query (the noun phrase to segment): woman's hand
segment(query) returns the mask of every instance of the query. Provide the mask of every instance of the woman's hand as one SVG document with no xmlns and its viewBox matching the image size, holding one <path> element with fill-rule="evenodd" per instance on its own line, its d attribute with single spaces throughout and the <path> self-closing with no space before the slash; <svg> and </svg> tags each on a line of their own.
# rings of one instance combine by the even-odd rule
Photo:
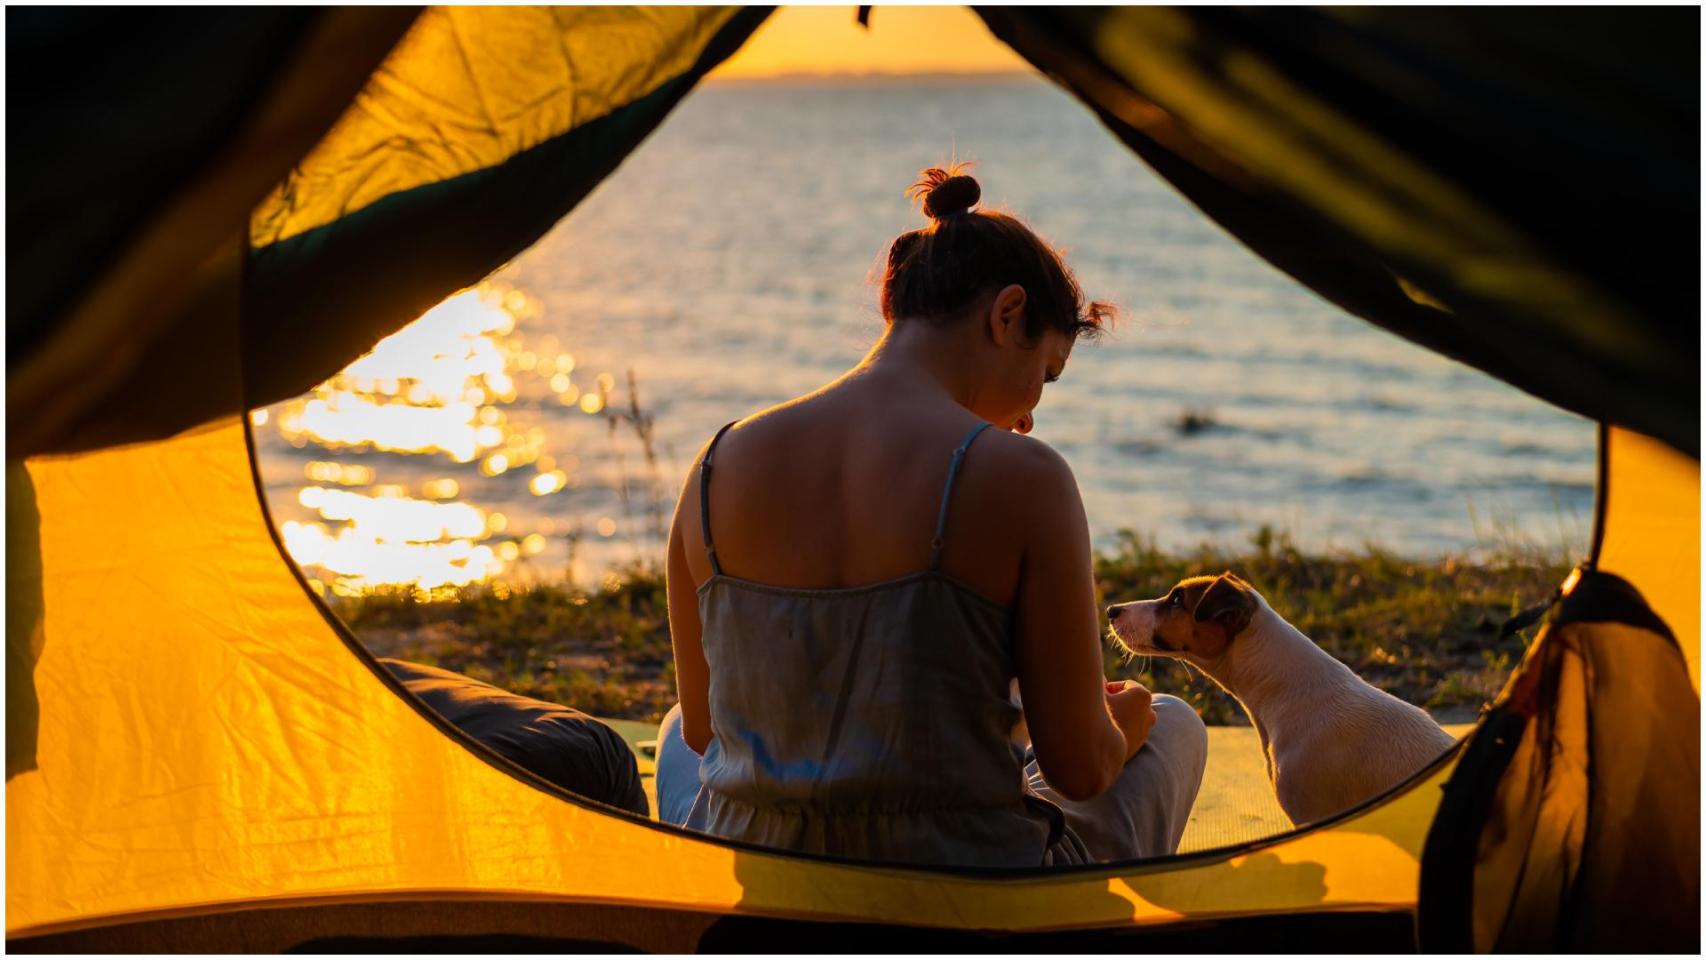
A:
<svg viewBox="0 0 1706 960">
<path fill-rule="evenodd" d="M 1126 760 L 1130 760 L 1142 746 L 1156 721 L 1151 692 L 1142 685 L 1130 680 L 1108 681 L 1105 688 L 1108 708 L 1111 715 L 1126 741 Z"/>
</svg>

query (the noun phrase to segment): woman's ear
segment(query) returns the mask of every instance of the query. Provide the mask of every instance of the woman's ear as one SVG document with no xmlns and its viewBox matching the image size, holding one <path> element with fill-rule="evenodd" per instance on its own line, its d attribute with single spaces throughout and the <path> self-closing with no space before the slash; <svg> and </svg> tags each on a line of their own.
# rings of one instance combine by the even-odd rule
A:
<svg viewBox="0 0 1706 960">
<path fill-rule="evenodd" d="M 991 337 L 998 346 L 1005 346 L 1010 340 L 1023 343 L 1026 297 L 1025 289 L 1017 284 L 1009 284 L 997 292 L 991 303 L 987 318 Z"/>
</svg>

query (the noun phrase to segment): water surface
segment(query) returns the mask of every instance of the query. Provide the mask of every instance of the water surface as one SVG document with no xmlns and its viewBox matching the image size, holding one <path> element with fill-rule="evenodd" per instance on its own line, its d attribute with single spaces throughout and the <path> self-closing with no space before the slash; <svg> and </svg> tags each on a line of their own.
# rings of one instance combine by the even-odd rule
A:
<svg viewBox="0 0 1706 960">
<path fill-rule="evenodd" d="M 1118 302 L 1126 316 L 1114 337 L 1077 348 L 1065 378 L 1045 391 L 1034 432 L 1065 455 L 1078 478 L 1098 545 L 1128 527 L 1171 547 L 1240 540 L 1269 523 L 1311 549 L 1355 549 L 1371 543 L 1413 556 L 1477 552 L 1512 539 L 1583 550 L 1592 513 L 1593 424 L 1344 314 L 1251 254 L 1174 193 L 1067 95 L 1038 78 L 1001 81 L 712 85 L 699 90 L 566 220 L 482 287 L 454 298 L 313 393 L 256 415 L 263 477 L 292 553 L 320 583 L 348 592 L 383 583 L 446 584 L 570 577 L 592 583 L 622 563 L 655 558 L 686 464 L 719 425 L 822 385 L 858 360 L 882 330 L 872 279 L 890 239 L 924 222 L 901 195 L 919 167 L 957 156 L 976 158 L 986 202 L 1021 213 L 1044 237 L 1065 248 L 1088 295 Z"/>
</svg>

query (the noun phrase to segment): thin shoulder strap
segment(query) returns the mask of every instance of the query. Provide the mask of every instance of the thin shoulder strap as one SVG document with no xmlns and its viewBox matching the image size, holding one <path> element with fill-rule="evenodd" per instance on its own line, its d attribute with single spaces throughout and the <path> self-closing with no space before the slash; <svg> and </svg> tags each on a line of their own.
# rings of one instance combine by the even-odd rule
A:
<svg viewBox="0 0 1706 960">
<path fill-rule="evenodd" d="M 953 452 L 950 467 L 939 508 L 938 517 L 932 542 L 928 569 L 934 571 L 938 569 L 953 486 L 970 445 L 980 433 L 992 424 L 985 422 L 972 429 L 962 442 Z"/>
<path fill-rule="evenodd" d="M 738 420 L 723 426 L 716 434 L 708 446 L 701 465 L 700 492 L 702 529 L 704 543 L 713 574 L 720 576 L 722 572 L 712 538 L 709 510 L 709 486 L 715 449 L 722 437 Z"/>
</svg>

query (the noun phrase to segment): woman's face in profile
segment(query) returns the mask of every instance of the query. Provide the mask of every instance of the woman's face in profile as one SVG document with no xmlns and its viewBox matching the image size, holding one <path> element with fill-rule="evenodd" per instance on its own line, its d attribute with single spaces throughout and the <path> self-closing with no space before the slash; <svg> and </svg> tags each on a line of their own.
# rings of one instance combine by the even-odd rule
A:
<svg viewBox="0 0 1706 960">
<path fill-rule="evenodd" d="M 1034 344 L 1015 343 L 1009 347 L 1013 351 L 1011 412 L 1005 417 L 993 420 L 997 425 L 1013 432 L 1028 434 L 1034 426 L 1033 410 L 1040 400 L 1045 385 L 1061 377 L 1076 339 L 1054 328 L 1047 328 Z"/>
</svg>

